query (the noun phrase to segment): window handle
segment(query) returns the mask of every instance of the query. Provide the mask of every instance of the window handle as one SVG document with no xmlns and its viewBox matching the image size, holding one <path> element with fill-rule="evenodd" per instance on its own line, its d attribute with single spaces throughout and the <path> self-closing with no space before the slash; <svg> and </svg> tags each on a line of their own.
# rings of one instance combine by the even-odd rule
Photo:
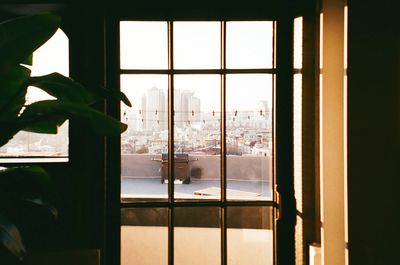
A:
<svg viewBox="0 0 400 265">
<path fill-rule="evenodd" d="M 281 196 L 279 192 L 278 193 L 276 186 L 275 188 L 276 200 L 275 219 L 276 221 L 280 220 L 281 216 Z"/>
</svg>

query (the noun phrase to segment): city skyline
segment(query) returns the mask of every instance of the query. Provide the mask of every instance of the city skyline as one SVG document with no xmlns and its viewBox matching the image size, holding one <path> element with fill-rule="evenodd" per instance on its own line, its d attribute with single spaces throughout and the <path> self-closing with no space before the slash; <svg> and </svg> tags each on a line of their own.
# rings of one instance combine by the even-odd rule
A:
<svg viewBox="0 0 400 265">
<path fill-rule="evenodd" d="M 226 90 L 226 110 L 251 110 L 256 102 L 255 99 L 260 100 L 265 100 L 272 103 L 272 92 L 273 82 L 271 74 L 232 74 L 226 76 L 227 87 Z M 174 75 L 174 87 L 175 91 L 180 90 L 180 91 L 187 90 L 194 92 L 194 96 L 202 100 L 202 104 L 201 108 L 205 111 L 214 111 L 220 108 L 220 92 L 221 75 Z M 146 75 L 127 75 L 123 74 L 121 77 L 121 89 L 131 101 L 134 109 L 141 105 L 141 97 L 146 91 L 152 87 L 156 87 L 164 91 L 167 97 L 168 85 L 168 75 L 154 75 L 150 74 Z M 129 108 L 123 105 L 120 106 L 124 109 Z"/>
<path fill-rule="evenodd" d="M 166 91 L 165 91 L 154 86 L 142 92 L 140 99 L 140 104 L 132 108 L 121 108 L 121 117 L 122 121 L 135 128 L 128 128 L 131 130 L 155 130 L 160 131 L 168 129 L 168 105 Z M 175 102 L 174 121 L 177 127 L 185 127 L 191 123 L 193 124 L 203 123 L 203 127 L 207 123 L 211 123 L 219 126 L 220 120 L 220 108 L 206 111 L 202 111 L 202 100 L 196 96 L 194 91 L 188 89 L 182 90 L 176 88 L 174 94 Z M 271 107 L 268 100 L 256 100 L 251 109 L 245 110 L 239 110 L 235 108 L 231 110 L 227 110 L 226 114 L 227 124 L 232 124 L 232 122 L 250 124 L 260 123 L 260 121 L 268 122 L 270 118 L 270 113 Z M 257 127 L 254 125 L 251 127 Z"/>
</svg>

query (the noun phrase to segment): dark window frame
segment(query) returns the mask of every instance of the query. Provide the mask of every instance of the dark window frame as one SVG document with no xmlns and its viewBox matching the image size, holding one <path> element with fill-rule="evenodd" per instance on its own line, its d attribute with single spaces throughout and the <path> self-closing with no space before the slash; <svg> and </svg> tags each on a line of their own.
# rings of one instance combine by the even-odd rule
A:
<svg viewBox="0 0 400 265">
<path fill-rule="evenodd" d="M 107 178 L 108 188 L 113 187 L 113 189 L 106 195 L 113 200 L 106 200 L 109 212 L 111 209 L 113 218 L 108 224 L 106 246 L 107 252 L 111 253 L 105 261 L 111 263 L 120 262 L 120 258 L 119 254 L 120 248 L 120 209 L 127 208 L 138 208 L 164 207 L 169 209 L 168 219 L 169 221 L 169 245 L 168 249 L 169 255 L 169 264 L 173 264 L 174 255 L 173 244 L 174 239 L 173 234 L 174 207 L 196 207 L 215 206 L 220 208 L 221 216 L 221 264 L 227 264 L 226 253 L 226 208 L 230 206 L 270 206 L 282 210 L 282 199 L 288 198 L 292 195 L 285 196 L 278 202 L 274 191 L 274 195 L 273 201 L 249 202 L 227 201 L 225 192 L 226 188 L 226 177 L 225 146 L 221 154 L 221 183 L 222 197 L 220 201 L 201 202 L 195 201 L 174 201 L 173 196 L 174 190 L 173 185 L 173 181 L 169 181 L 168 195 L 168 202 L 149 202 L 145 203 L 141 202 L 120 203 L 120 169 L 116 165 L 120 166 L 120 148 L 118 139 L 110 139 L 107 144 L 113 148 L 108 154 L 108 174 Z M 273 69 L 225 69 L 223 62 L 222 69 L 202 70 L 172 70 L 169 64 L 169 70 L 138 70 L 120 69 L 119 60 L 119 22 L 132 20 L 135 21 L 164 21 L 166 19 L 154 20 L 133 17 L 119 16 L 112 16 L 108 23 L 106 23 L 106 28 L 113 37 L 107 39 L 107 45 L 109 50 L 113 50 L 112 54 L 107 54 L 108 62 L 112 61 L 108 69 L 107 74 L 109 83 L 114 87 L 120 87 L 119 80 L 120 74 L 166 74 L 170 75 L 177 74 L 197 74 L 210 73 L 222 75 L 223 94 L 225 90 L 224 79 L 226 74 L 235 73 L 263 73 L 274 74 L 274 80 L 280 80 L 274 82 L 282 82 L 283 74 L 289 68 L 276 67 L 276 61 L 274 60 Z M 172 164 L 174 159 L 172 155 L 173 131 L 172 120 L 169 118 L 169 163 Z M 194 19 L 189 21 L 271 21 L 270 17 L 267 19 L 236 19 L 231 20 L 225 19 Z M 282 148 L 278 150 L 273 151 L 282 155 L 284 149 L 289 150 L 293 148 L 290 145 L 292 136 L 289 131 L 284 134 L 290 141 L 286 144 L 282 144 Z M 290 233 L 283 233 L 280 227 L 281 233 L 274 228 L 275 239 L 280 238 L 292 241 Z M 120 116 L 119 105 L 108 104 L 108 111 L 118 118 Z M 170 77 L 169 91 L 169 112 L 172 113 L 173 105 L 170 100 L 173 98 L 173 88 Z M 279 264 L 283 263 L 277 255 L 281 252 L 277 249 L 274 250 L 274 260 L 275 264 Z M 281 228 L 293 223 L 284 223 L 286 218 L 290 214 L 285 214 L 277 223 L 281 222 Z M 276 248 L 280 248 L 282 253 L 286 256 L 290 256 L 286 260 L 293 260 L 292 256 L 287 254 L 279 245 L 275 244 Z M 286 101 L 292 94 L 285 92 L 285 97 L 281 97 L 281 102 Z M 279 185 L 277 170 L 274 169 L 274 174 L 275 184 Z M 290 117 L 291 107 L 288 112 L 281 112 L 280 116 Z M 290 186 L 290 179 L 284 181 L 285 183 L 280 187 Z M 284 43 L 289 43 L 286 47 L 291 48 L 290 38 L 288 42 L 286 34 Z M 221 132 L 225 131 L 224 120 L 222 116 L 222 121 Z M 169 176 L 173 176 L 173 167 L 169 166 Z M 289 72 L 292 73 L 292 59 L 290 57 Z M 287 155 L 283 155 L 284 159 L 289 161 L 292 159 Z M 274 33 L 276 33 L 276 19 L 274 23 Z M 274 123 L 278 114 L 274 112 Z M 221 133 L 223 144 L 225 141 L 223 133 Z M 290 249 L 291 244 L 289 242 L 289 247 L 284 246 L 285 249 Z M 183 21 L 178 19 L 174 19 L 170 21 Z M 274 128 L 274 137 L 275 139 L 276 128 Z M 294 30 L 289 28 L 289 34 Z M 274 167 L 276 166 L 276 159 L 274 159 Z M 290 81 L 284 85 L 291 85 Z M 225 106 L 221 112 L 225 113 Z M 274 52 L 277 46 L 275 41 Z M 285 238 L 280 235 L 287 234 Z M 290 211 L 289 206 L 285 210 Z M 275 54 L 274 59 L 279 55 Z M 276 101 L 275 95 L 273 100 Z M 274 38 L 278 35 L 274 34 Z"/>
</svg>

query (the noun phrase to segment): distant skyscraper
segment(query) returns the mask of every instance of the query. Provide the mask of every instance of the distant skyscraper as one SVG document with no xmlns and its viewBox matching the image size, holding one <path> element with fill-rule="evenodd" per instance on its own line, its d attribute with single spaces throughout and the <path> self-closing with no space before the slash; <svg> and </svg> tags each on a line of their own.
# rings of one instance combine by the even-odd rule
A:
<svg viewBox="0 0 400 265">
<path fill-rule="evenodd" d="M 156 87 L 151 87 L 153 88 L 147 90 L 145 95 L 142 96 L 141 107 L 140 113 L 139 117 L 141 125 L 141 130 L 153 130 L 155 131 L 166 130 L 168 125 L 167 120 L 167 107 L 166 96 L 164 92 Z"/>
<path fill-rule="evenodd" d="M 175 115 L 174 117 L 176 126 L 181 128 L 183 127 L 193 120 L 192 117 L 192 112 L 191 105 L 195 104 L 196 99 L 191 103 L 193 98 L 194 92 L 189 90 L 185 90 L 175 89 L 174 92 L 174 103 Z M 200 111 L 199 107 L 197 111 Z M 200 101 L 198 98 L 198 102 Z M 194 108 L 193 111 L 195 111 Z"/>
<path fill-rule="evenodd" d="M 148 89 L 141 99 L 141 108 L 137 117 L 138 130 L 152 130 L 159 131 L 168 129 L 168 106 L 166 93 L 162 90 L 155 87 L 150 88 L 152 89 Z M 174 94 L 174 105 L 175 113 L 174 117 L 175 125 L 181 128 L 185 127 L 188 123 L 201 120 L 200 98 L 194 97 L 194 91 L 175 89 Z"/>
</svg>

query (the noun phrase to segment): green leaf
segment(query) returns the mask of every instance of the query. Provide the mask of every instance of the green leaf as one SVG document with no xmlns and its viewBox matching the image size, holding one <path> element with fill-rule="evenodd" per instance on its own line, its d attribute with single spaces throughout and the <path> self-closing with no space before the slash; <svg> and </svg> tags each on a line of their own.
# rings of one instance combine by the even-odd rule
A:
<svg viewBox="0 0 400 265">
<path fill-rule="evenodd" d="M 23 62 L 22 60 L 22 64 L 32 66 L 33 62 L 33 54 L 30 54 Z"/>
<path fill-rule="evenodd" d="M 2 121 L 0 119 L 0 146 L 7 144 L 18 132 L 22 130 L 34 132 L 39 133 L 51 134 L 55 134 L 58 132 L 58 128 L 64 123 L 67 118 L 65 116 L 55 115 L 43 115 L 42 113 L 39 113 L 26 116 L 13 117 L 10 119 Z"/>
<path fill-rule="evenodd" d="M 119 91 L 118 92 L 117 91 L 118 95 L 117 99 L 119 99 L 125 104 L 129 107 L 132 107 L 132 104 L 128 98 L 123 92 Z"/>
<path fill-rule="evenodd" d="M 84 121 L 83 122 L 88 125 L 88 129 L 99 135 L 110 136 L 115 136 L 126 130 L 127 125 L 88 106 L 83 104 L 68 102 L 62 102 L 55 100 L 48 100 L 36 102 L 27 106 L 21 116 L 21 119 L 31 120 L 31 124 L 23 128 L 23 130 L 41 133 L 48 133 L 50 128 L 47 126 L 53 124 L 53 129 L 57 129 L 58 122 L 67 119 Z M 43 127 L 37 125 L 42 125 L 47 125 Z"/>
<path fill-rule="evenodd" d="M 33 214 L 37 216 L 39 212 L 44 216 L 50 217 L 51 219 L 56 220 L 58 217 L 58 212 L 56 208 L 52 205 L 43 201 L 42 199 L 38 198 L 26 198 L 21 200 L 21 201 L 24 205 L 24 207 L 27 211 L 31 210 Z"/>
<path fill-rule="evenodd" d="M 26 123 L 28 124 L 20 129 L 26 131 L 30 132 L 46 134 L 56 134 L 58 133 L 58 129 L 63 123 L 67 118 L 62 119 L 58 117 L 50 116 L 47 116 L 43 117 L 39 117 L 36 122 L 32 122 Z"/>
<path fill-rule="evenodd" d="M 60 17 L 52 14 L 42 14 L 36 15 L 22 17 L 10 20 L 0 23 L 0 72 L 4 72 L 8 71 L 13 67 L 25 61 L 27 57 L 48 40 L 58 29 L 61 21 Z"/>
<path fill-rule="evenodd" d="M 130 101 L 126 95 L 122 92 L 121 91 L 111 90 L 106 88 L 102 88 L 102 89 L 94 91 L 92 89 L 92 92 L 97 93 L 99 97 L 105 98 L 108 99 L 113 99 L 119 101 L 121 101 L 126 105 L 130 107 L 132 107 L 132 105 Z"/>
<path fill-rule="evenodd" d="M 0 120 L 4 119 L 5 117 L 8 118 L 17 116 L 20 112 L 22 107 L 25 103 L 25 98 L 27 90 L 27 86 L 25 84 L 29 77 L 31 72 L 28 68 L 18 65 L 6 73 L 0 74 Z"/>
<path fill-rule="evenodd" d="M 3 246 L 15 256 L 19 259 L 21 260 L 25 257 L 26 253 L 26 250 L 24 245 L 19 231 L 15 224 L 9 220 L 4 216 L 0 213 L 0 241 Z"/>
<path fill-rule="evenodd" d="M 50 178 L 46 171 L 42 168 L 37 166 L 21 166 L 19 167 L 13 167 L 0 170 L 0 192 L 11 194 L 17 197 L 26 198 L 32 198 L 46 194 L 49 188 L 50 184 Z"/>
<path fill-rule="evenodd" d="M 5 121 L 1 121 L 0 119 L 0 146 L 4 145 L 10 140 L 14 137 L 14 135 L 18 133 L 22 128 L 26 126 L 26 123 L 18 122 L 20 121 L 17 118 L 9 120 Z"/>
<path fill-rule="evenodd" d="M 55 97 L 60 100 L 73 102 L 86 104 L 90 104 L 94 103 L 95 99 L 92 93 L 90 92 L 84 87 L 70 78 L 64 76 L 58 73 L 53 73 L 48 75 L 35 77 L 31 77 L 27 83 L 30 86 L 34 86 L 39 88 L 45 91 L 49 94 Z"/>
</svg>

